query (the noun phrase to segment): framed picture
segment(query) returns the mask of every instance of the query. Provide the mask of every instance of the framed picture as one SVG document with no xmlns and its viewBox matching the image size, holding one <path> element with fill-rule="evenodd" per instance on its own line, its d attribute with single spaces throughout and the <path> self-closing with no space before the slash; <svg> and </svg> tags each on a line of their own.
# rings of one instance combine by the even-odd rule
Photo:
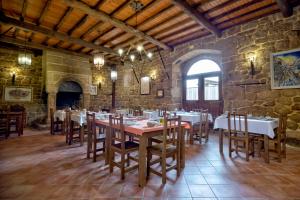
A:
<svg viewBox="0 0 300 200">
<path fill-rule="evenodd" d="M 162 89 L 158 89 L 156 95 L 156 96 L 160 98 L 164 97 L 164 90 Z"/>
<path fill-rule="evenodd" d="M 149 95 L 150 93 L 150 77 L 149 77 L 145 76 L 147 77 L 143 77 L 141 78 L 140 87 L 140 91 L 141 95 Z"/>
<path fill-rule="evenodd" d="M 90 95 L 97 95 L 97 86 L 93 85 L 91 85 L 90 88 Z"/>
<path fill-rule="evenodd" d="M 300 88 L 300 48 L 296 49 L 271 54 L 271 85 L 272 89 L 279 89 L 296 88 Z"/>
<path fill-rule="evenodd" d="M 4 88 L 4 100 L 8 102 L 31 102 L 32 100 L 32 96 L 33 96 L 32 92 L 32 88 L 28 87 L 20 87 L 12 86 L 8 86 Z"/>
</svg>

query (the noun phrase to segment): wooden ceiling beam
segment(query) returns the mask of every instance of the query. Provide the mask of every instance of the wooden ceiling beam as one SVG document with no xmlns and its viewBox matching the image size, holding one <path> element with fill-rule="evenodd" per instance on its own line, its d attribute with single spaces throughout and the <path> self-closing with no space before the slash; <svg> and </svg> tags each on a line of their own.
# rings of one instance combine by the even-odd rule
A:
<svg viewBox="0 0 300 200">
<path fill-rule="evenodd" d="M 49 9 L 50 3 L 51 5 L 51 0 L 47 0 L 45 5 L 42 10 L 38 19 L 37 24 L 39 26 L 43 20 L 46 15 L 46 14 Z"/>
<path fill-rule="evenodd" d="M 26 43 L 26 47 L 27 46 L 31 48 L 43 50 L 47 50 L 64 53 L 67 54 L 89 58 L 92 56 L 81 53 L 78 53 L 71 51 L 60 48 L 56 48 L 43 45 L 37 43 L 29 42 L 31 43 Z M 20 46 L 22 46 L 24 45 L 24 41 L 22 40 L 16 39 L 9 37 L 5 36 L 1 36 L 3 37 L 0 37 L 0 41 L 3 42 L 12 44 Z"/>
<path fill-rule="evenodd" d="M 71 0 L 64 0 L 65 3 L 70 6 L 81 10 L 90 15 L 103 21 L 106 21 L 119 28 L 129 33 L 136 35 L 136 36 L 155 44 L 156 45 L 162 48 L 167 50 L 171 50 L 171 47 L 167 46 L 167 45 L 136 29 L 128 25 L 122 21 L 112 17 L 102 11 L 98 11 L 92 8 L 86 4 L 82 2 Z"/>
<path fill-rule="evenodd" d="M 219 37 L 221 36 L 221 31 L 215 26 L 207 19 L 196 9 L 191 7 L 185 0 L 173 0 L 173 4 L 178 6 L 179 7 L 188 15 L 200 25 L 204 27 L 214 34 Z"/>
<path fill-rule="evenodd" d="M 67 33 L 68 35 L 72 35 L 75 30 L 81 26 L 86 22 L 88 18 L 88 14 L 86 14 L 78 21 L 77 22 Z"/>
<path fill-rule="evenodd" d="M 87 35 L 91 33 L 96 30 L 97 30 L 98 27 L 104 23 L 101 21 L 100 21 L 91 27 L 85 32 L 80 36 L 80 39 L 82 39 Z"/>
<path fill-rule="evenodd" d="M 20 19 L 20 21 L 24 21 L 24 20 L 26 13 L 28 2 L 27 0 L 23 0 L 22 9 Z"/>
<path fill-rule="evenodd" d="M 68 17 L 70 15 L 73 10 L 73 9 L 72 7 L 68 7 L 64 14 L 63 15 L 60 19 L 58 23 L 58 25 L 57 23 L 54 27 L 54 31 L 60 30 L 59 29 L 63 24 Z"/>
<path fill-rule="evenodd" d="M 277 3 L 284 17 L 289 17 L 293 15 L 293 8 L 291 4 L 286 0 L 276 0 Z"/>
<path fill-rule="evenodd" d="M 13 18 L 6 17 L 1 11 L 0 13 L 0 23 L 4 24 L 8 24 L 16 27 L 19 28 L 37 33 L 40 33 L 46 36 L 50 37 L 54 37 L 58 39 L 63 41 L 67 41 L 71 43 L 75 43 L 79 45 L 91 48 L 95 50 L 99 50 L 99 51 L 108 53 L 113 54 L 117 54 L 115 51 L 109 48 L 93 44 L 93 43 L 88 42 L 81 39 L 72 37 L 66 34 L 47 29 L 42 27 L 38 26 L 25 22 L 21 22 Z"/>
</svg>

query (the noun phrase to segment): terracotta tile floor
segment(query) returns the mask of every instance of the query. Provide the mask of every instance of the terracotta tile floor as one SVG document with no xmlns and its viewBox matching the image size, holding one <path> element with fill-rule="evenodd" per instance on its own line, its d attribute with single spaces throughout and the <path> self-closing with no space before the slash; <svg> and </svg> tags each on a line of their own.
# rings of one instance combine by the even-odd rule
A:
<svg viewBox="0 0 300 200">
<path fill-rule="evenodd" d="M 113 174 L 109 174 L 107 166 L 104 165 L 103 158 L 99 157 L 96 163 L 86 159 L 85 148 L 76 144 L 69 146 L 65 144 L 65 137 L 60 135 L 52 136 L 44 131 L 42 135 L 28 129 L 24 136 L 0 141 L 0 199 L 27 199 L 32 200 L 51 199 L 55 200 L 66 199 L 161 199 L 245 199 L 300 199 L 300 150 L 293 148 L 288 148 L 287 159 L 280 163 L 271 159 L 271 164 L 265 164 L 262 158 L 251 158 L 249 163 L 239 158 L 229 159 L 227 153 L 221 156 L 218 150 L 218 136 L 211 134 L 209 142 L 201 145 L 197 143 L 186 147 L 186 166 L 180 177 L 176 178 L 176 173 L 171 170 L 168 174 L 169 179 L 166 185 L 161 185 L 161 179 L 152 174 L 145 188 L 140 188 L 137 184 L 137 172 L 128 173 L 124 181 L 119 181 L 119 173 L 116 169 Z"/>
</svg>

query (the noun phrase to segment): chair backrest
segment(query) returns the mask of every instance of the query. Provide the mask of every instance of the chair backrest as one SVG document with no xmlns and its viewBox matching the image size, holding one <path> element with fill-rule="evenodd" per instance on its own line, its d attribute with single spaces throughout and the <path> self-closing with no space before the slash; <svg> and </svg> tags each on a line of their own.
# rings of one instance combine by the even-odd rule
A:
<svg viewBox="0 0 300 200">
<path fill-rule="evenodd" d="M 235 112 L 231 113 L 229 111 L 228 116 L 228 128 L 229 134 L 236 133 L 244 133 L 245 136 L 248 136 L 248 125 L 247 114 L 236 114 Z M 232 124 L 232 120 L 233 122 L 233 127 Z"/>
<path fill-rule="evenodd" d="M 191 110 L 194 112 L 202 112 L 202 109 L 200 109 L 196 108 L 196 109 Z"/>
<path fill-rule="evenodd" d="M 200 111 L 200 127 L 199 129 L 201 133 L 203 132 L 207 132 L 208 130 L 208 125 L 209 127 L 208 120 L 208 109 L 204 109 Z"/>
<path fill-rule="evenodd" d="M 90 114 L 90 112 L 89 114 L 87 111 L 86 116 L 87 130 L 89 134 L 94 135 L 96 134 L 96 130 L 95 119 L 95 113 Z"/>
<path fill-rule="evenodd" d="M 159 117 L 163 117 L 167 110 L 166 108 L 159 108 L 158 111 L 158 115 Z"/>
<path fill-rule="evenodd" d="M 179 116 L 172 117 L 168 117 L 166 113 L 164 115 L 164 122 L 163 139 L 163 151 L 167 150 L 166 149 L 166 146 L 169 142 L 171 138 L 173 145 L 176 145 L 179 138 L 178 137 L 181 132 L 181 117 Z"/>
<path fill-rule="evenodd" d="M 277 135 L 278 140 L 280 141 L 281 139 L 285 139 L 286 137 L 287 120 L 287 115 L 280 115 L 279 120 Z"/>
<path fill-rule="evenodd" d="M 116 142 L 121 143 L 121 149 L 124 150 L 125 150 L 125 144 L 126 138 L 124 130 L 123 117 L 122 113 L 120 116 L 116 116 L 110 115 L 109 118 L 109 129 L 111 137 L 111 139 L 113 143 Z"/>
</svg>

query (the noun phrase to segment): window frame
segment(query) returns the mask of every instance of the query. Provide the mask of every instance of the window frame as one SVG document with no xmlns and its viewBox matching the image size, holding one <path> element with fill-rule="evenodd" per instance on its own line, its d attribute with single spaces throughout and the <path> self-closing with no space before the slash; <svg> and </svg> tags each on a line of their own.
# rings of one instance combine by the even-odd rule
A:
<svg viewBox="0 0 300 200">
<path fill-rule="evenodd" d="M 182 82 L 183 88 L 183 103 L 189 103 L 187 104 L 194 103 L 198 103 L 199 101 L 199 104 L 204 103 L 215 102 L 222 101 L 223 97 L 222 96 L 222 71 L 217 71 L 205 73 L 195 74 L 191 75 L 187 75 L 187 74 L 189 70 L 192 66 L 195 63 L 201 60 L 203 59 L 201 59 L 197 59 L 197 61 L 190 65 L 188 65 L 188 66 L 184 72 L 183 77 L 183 84 Z M 217 100 L 205 100 L 205 90 L 204 79 L 208 77 L 219 77 L 219 99 Z M 186 97 L 187 88 L 186 87 L 186 81 L 191 79 L 198 79 L 198 100 L 187 100 Z M 216 62 L 214 60 L 210 59 L 211 60 L 214 62 Z M 219 65 L 220 69 L 222 68 Z M 208 59 L 206 58 L 202 58 L 204 59 Z"/>
</svg>

